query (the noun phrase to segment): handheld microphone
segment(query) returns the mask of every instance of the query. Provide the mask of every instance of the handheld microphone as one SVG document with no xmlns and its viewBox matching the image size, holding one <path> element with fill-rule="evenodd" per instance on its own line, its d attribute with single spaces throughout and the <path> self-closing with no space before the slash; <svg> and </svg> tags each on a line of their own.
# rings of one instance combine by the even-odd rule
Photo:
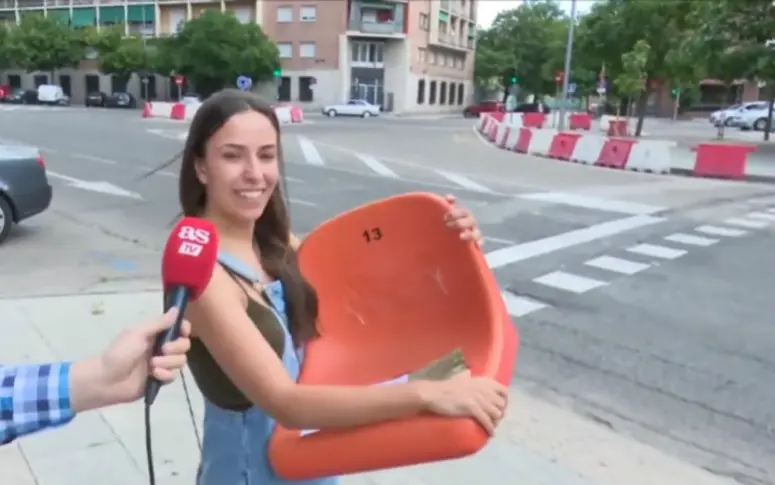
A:
<svg viewBox="0 0 775 485">
<path fill-rule="evenodd" d="M 165 300 L 165 312 L 174 307 L 179 312 L 173 326 L 158 335 L 153 351 L 155 355 L 160 355 L 162 346 L 179 338 L 187 302 L 196 300 L 206 288 L 212 276 L 217 260 L 219 241 L 215 226 L 211 222 L 198 218 L 186 217 L 181 220 L 173 230 L 165 246 L 162 261 L 162 277 Z M 151 376 L 146 383 L 145 396 L 145 404 L 149 406 L 153 404 L 162 384 Z"/>
</svg>

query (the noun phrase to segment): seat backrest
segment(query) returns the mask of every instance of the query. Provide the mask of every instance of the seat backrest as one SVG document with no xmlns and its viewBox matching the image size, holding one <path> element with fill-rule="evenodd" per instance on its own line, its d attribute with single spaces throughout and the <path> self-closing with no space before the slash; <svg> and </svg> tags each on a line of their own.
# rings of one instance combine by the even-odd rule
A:
<svg viewBox="0 0 775 485">
<path fill-rule="evenodd" d="M 417 363 L 424 364 L 457 346 L 462 346 L 473 370 L 487 372 L 493 345 L 499 345 L 503 329 L 503 304 L 497 283 L 481 251 L 475 244 L 461 241 L 458 232 L 446 227 L 444 217 L 449 209 L 448 201 L 434 194 L 424 193 L 407 193 L 361 206 L 324 223 L 307 236 L 299 252 L 301 271 L 318 292 L 320 303 L 319 326 L 324 339 L 375 349 L 391 347 L 393 352 L 408 347 L 384 345 L 389 342 L 417 342 Z M 425 346 L 421 352 L 419 343 Z"/>
</svg>

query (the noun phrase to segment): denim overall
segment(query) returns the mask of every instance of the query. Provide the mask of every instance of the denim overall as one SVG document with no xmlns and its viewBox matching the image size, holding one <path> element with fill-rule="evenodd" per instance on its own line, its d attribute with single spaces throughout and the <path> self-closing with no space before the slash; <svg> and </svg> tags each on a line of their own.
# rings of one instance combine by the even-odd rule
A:
<svg viewBox="0 0 775 485">
<path fill-rule="evenodd" d="M 276 421 L 262 410 L 255 406 L 243 412 L 227 410 L 214 405 L 205 398 L 202 452 L 201 462 L 197 477 L 197 485 L 337 485 L 338 481 L 336 477 L 299 481 L 287 481 L 277 476 L 271 468 L 268 457 L 268 443 Z M 303 349 L 295 349 L 288 329 L 283 287 L 281 281 L 274 281 L 265 286 L 265 292 L 273 312 L 282 325 L 285 340 L 282 360 L 285 368 L 292 379 L 298 380 L 303 359 Z M 249 282 L 258 282 L 259 278 L 255 271 L 233 256 L 222 251 L 219 255 L 219 262 Z"/>
</svg>

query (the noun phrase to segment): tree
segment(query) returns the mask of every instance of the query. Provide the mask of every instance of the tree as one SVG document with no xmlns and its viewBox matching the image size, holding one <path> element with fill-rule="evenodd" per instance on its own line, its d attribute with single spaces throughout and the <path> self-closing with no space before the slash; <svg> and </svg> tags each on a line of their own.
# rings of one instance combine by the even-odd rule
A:
<svg viewBox="0 0 775 485">
<path fill-rule="evenodd" d="M 567 18 L 555 2 L 544 0 L 527 4 L 498 14 L 491 28 L 481 33 L 477 46 L 477 58 L 475 62 L 476 79 L 488 79 L 496 76 L 500 78 L 504 89 L 504 98 L 511 77 L 516 77 L 521 91 L 538 95 L 554 92 L 554 72 L 562 67 L 562 62 L 557 66 L 557 59 L 561 59 L 564 51 Z"/>
<path fill-rule="evenodd" d="M 99 53 L 98 62 L 100 70 L 103 74 L 112 75 L 119 85 L 114 85 L 113 89 L 118 91 L 125 90 L 128 83 L 133 73 L 139 72 L 151 68 L 149 54 L 142 38 L 134 36 L 124 36 L 123 25 L 101 30 L 101 33 L 91 40 L 92 46 Z"/>
<path fill-rule="evenodd" d="M 29 13 L 23 16 L 19 25 L 9 29 L 5 43 L 4 49 L 10 63 L 28 72 L 41 71 L 53 74 L 57 69 L 69 67 L 76 67 L 84 57 L 85 51 L 81 34 L 71 27 L 52 18 L 33 13 Z"/>
<path fill-rule="evenodd" d="M 646 70 L 650 49 L 648 43 L 643 40 L 638 40 L 630 52 L 622 54 L 621 59 L 622 67 L 621 71 L 614 81 L 619 93 L 627 97 L 628 101 L 627 106 L 630 107 L 630 102 L 632 98 L 639 97 L 640 93 L 647 89 L 646 83 L 647 75 Z M 642 127 L 640 125 L 636 130 L 636 135 L 639 135 Z M 639 125 L 643 123 L 639 119 Z"/>
<path fill-rule="evenodd" d="M 637 41 L 643 40 L 650 48 L 645 68 L 645 89 L 640 91 L 636 106 L 638 121 L 636 135 L 641 134 L 647 101 L 652 86 L 667 82 L 671 77 L 673 66 L 666 62 L 671 51 L 681 47 L 682 35 L 690 24 L 690 16 L 695 3 L 702 3 L 691 0 L 672 0 L 668 2 L 661 2 L 637 0 L 607 0 L 606 2 L 596 3 L 588 14 L 581 18 L 576 44 L 584 59 L 595 59 L 599 65 L 605 65 L 607 73 L 616 78 L 624 72 L 623 55 L 634 50 Z"/>
<path fill-rule="evenodd" d="M 279 52 L 275 44 L 266 36 L 258 25 L 253 23 L 241 24 L 232 13 L 223 13 L 215 11 L 207 11 L 197 18 L 185 23 L 181 31 L 177 35 L 158 44 L 158 58 L 156 62 L 156 69 L 169 69 L 165 74 L 172 72 L 182 74 L 195 86 L 198 93 L 206 96 L 227 86 L 233 85 L 238 76 L 243 75 L 251 77 L 255 83 L 273 79 L 275 69 L 280 69 Z"/>
<path fill-rule="evenodd" d="M 768 141 L 772 126 L 772 104 L 775 99 L 775 49 L 771 42 L 775 34 L 775 4 L 770 0 L 751 0 L 744 2 L 737 2 L 730 0 L 720 0 L 706 3 L 700 10 L 703 26 L 698 30 L 704 43 L 717 47 L 705 52 L 705 59 L 712 65 L 717 64 L 719 54 L 727 61 L 728 67 L 739 71 L 738 76 L 765 82 L 769 90 L 770 106 L 763 138 Z"/>
</svg>

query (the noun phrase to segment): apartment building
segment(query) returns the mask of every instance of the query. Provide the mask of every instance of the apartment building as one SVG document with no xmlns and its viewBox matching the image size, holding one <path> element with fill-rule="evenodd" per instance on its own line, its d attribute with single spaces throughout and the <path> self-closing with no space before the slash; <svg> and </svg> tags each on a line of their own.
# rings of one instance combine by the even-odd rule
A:
<svg viewBox="0 0 775 485">
<path fill-rule="evenodd" d="M 314 107 L 359 98 L 382 104 L 388 110 L 399 112 L 459 112 L 472 96 L 477 0 L 80 0 L 0 0 L 0 22 L 17 22 L 26 11 L 41 11 L 48 16 L 56 16 L 76 27 L 89 25 L 104 26 L 123 25 L 127 34 L 150 36 L 173 35 L 187 21 L 210 9 L 233 13 L 241 22 L 258 22 L 270 38 L 278 44 L 283 68 L 283 75 L 278 86 L 278 99 Z M 8 70 L 0 80 L 16 87 L 30 88 L 46 82 L 59 83 L 75 102 L 80 102 L 88 91 L 113 91 L 113 81 L 98 72 L 95 56 L 88 56 L 77 69 L 64 69 L 56 72 L 57 79 L 49 79 L 51 73 L 28 73 Z M 139 97 L 141 92 L 151 99 L 167 99 L 177 92 L 169 77 L 151 76 L 143 89 L 136 75 L 130 82 L 128 90 Z"/>
</svg>

